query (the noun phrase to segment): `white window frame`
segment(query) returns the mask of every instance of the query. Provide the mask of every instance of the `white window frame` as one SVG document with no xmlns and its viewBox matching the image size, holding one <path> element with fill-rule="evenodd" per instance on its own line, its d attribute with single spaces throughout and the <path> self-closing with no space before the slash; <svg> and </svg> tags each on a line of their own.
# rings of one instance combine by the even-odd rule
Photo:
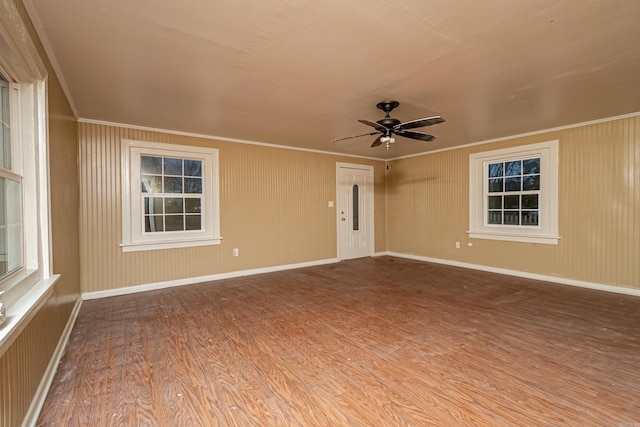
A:
<svg viewBox="0 0 640 427">
<path fill-rule="evenodd" d="M 21 212 L 22 226 L 22 267 L 0 281 L 0 288 L 7 311 L 7 319 L 0 327 L 0 356 L 8 348 L 53 292 L 53 286 L 60 275 L 52 275 L 49 192 L 48 123 L 47 100 L 47 72 L 18 12 L 12 2 L 0 2 L 0 73 L 11 82 L 11 118 L 12 172 L 22 180 L 21 188 L 22 206 Z"/>
<path fill-rule="evenodd" d="M 0 198 L 5 193 L 14 195 L 7 200 L 3 200 L 1 204 L 6 222 L 13 217 L 12 223 L 7 222 L 0 225 L 0 262 L 6 262 L 9 268 L 0 279 L 0 283 L 18 271 L 25 268 L 24 239 L 23 204 L 22 149 L 20 141 L 20 125 L 21 121 L 20 112 L 21 103 L 19 87 L 2 79 L 2 86 L 7 89 L 7 101 L 3 108 L 7 108 L 10 119 L 7 123 L 3 123 L 3 132 L 5 125 L 8 130 L 3 139 L 4 144 L 8 144 L 9 154 L 4 147 L 3 157 L 4 161 L 0 168 L 0 178 L 4 179 L 7 187 L 10 182 L 17 184 L 10 193 L 8 187 L 3 188 L 0 192 Z M 17 206 L 9 206 L 10 200 L 17 200 Z M 15 262 L 17 269 L 10 268 Z M 4 252 L 6 244 L 7 253 Z"/>
<path fill-rule="evenodd" d="M 122 241 L 121 246 L 123 252 L 179 248 L 220 244 L 222 238 L 220 233 L 219 194 L 219 158 L 218 149 L 124 139 L 121 142 L 122 178 Z M 203 183 L 202 230 L 177 231 L 148 233 L 144 231 L 144 217 L 143 204 L 144 194 L 141 190 L 142 185 L 141 181 L 140 162 L 143 155 L 203 160 Z"/>
<path fill-rule="evenodd" d="M 560 238 L 558 230 L 558 140 L 544 142 L 471 154 L 469 158 L 469 228 L 468 233 L 470 238 L 549 244 L 557 244 Z M 488 198 L 488 165 L 492 163 L 525 159 L 539 157 L 541 163 L 539 209 L 539 222 L 538 226 L 502 225 L 487 224 Z"/>
</svg>

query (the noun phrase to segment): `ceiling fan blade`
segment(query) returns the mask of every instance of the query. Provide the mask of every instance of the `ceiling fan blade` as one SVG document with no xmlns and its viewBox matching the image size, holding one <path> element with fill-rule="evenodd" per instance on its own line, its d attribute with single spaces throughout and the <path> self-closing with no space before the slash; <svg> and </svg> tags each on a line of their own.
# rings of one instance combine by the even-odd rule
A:
<svg viewBox="0 0 640 427">
<path fill-rule="evenodd" d="M 377 130 L 381 132 L 385 132 L 389 129 L 384 126 L 378 123 L 367 120 L 362 119 L 358 119 L 358 122 L 362 123 L 375 128 Z"/>
<path fill-rule="evenodd" d="M 432 117 L 419 119 L 410 121 L 393 126 L 394 131 L 401 129 L 410 129 L 433 125 L 445 122 L 445 120 L 440 116 L 434 116 Z"/>
<path fill-rule="evenodd" d="M 377 134 L 380 132 L 370 132 L 372 133 L 367 133 L 359 135 L 352 136 L 331 140 L 331 142 L 336 142 L 354 138 L 358 138 L 364 136 L 368 136 Z"/>
<path fill-rule="evenodd" d="M 428 142 L 431 141 L 435 140 L 437 138 L 436 136 L 420 132 L 412 131 L 407 131 L 401 130 L 396 132 L 397 135 L 409 138 Z"/>
<path fill-rule="evenodd" d="M 372 143 L 371 148 L 376 147 L 382 144 L 382 143 L 381 139 L 383 135 L 381 135 Z"/>
</svg>

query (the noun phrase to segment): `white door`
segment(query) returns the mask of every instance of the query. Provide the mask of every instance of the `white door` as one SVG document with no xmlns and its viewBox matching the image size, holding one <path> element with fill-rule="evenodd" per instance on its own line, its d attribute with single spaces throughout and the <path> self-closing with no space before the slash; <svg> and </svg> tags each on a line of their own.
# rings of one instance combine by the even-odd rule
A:
<svg viewBox="0 0 640 427">
<path fill-rule="evenodd" d="M 349 259 L 370 256 L 374 254 L 373 189 L 373 167 L 371 166 L 342 163 L 337 163 L 337 209 L 338 259 Z"/>
</svg>

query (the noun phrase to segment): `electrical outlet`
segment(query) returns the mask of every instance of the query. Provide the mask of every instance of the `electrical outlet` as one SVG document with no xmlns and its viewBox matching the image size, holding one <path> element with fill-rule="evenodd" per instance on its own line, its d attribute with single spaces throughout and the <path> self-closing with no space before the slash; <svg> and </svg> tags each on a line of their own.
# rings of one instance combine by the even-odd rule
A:
<svg viewBox="0 0 640 427">
<path fill-rule="evenodd" d="M 456 249 L 460 249 L 460 242 L 456 241 L 458 242 L 455 242 L 455 245 Z"/>
<path fill-rule="evenodd" d="M 232 252 L 233 257 L 237 257 L 239 256 L 239 252 L 238 248 L 234 248 Z"/>
</svg>

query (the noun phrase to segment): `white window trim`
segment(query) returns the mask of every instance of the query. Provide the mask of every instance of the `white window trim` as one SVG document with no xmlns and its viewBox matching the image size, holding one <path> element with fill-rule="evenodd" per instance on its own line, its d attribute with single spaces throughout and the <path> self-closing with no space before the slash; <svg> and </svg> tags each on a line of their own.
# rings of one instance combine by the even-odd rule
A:
<svg viewBox="0 0 640 427">
<path fill-rule="evenodd" d="M 16 174 L 22 178 L 22 267 L 0 282 L 0 290 L 4 291 L 3 299 L 8 308 L 7 323 L 0 325 L 0 345 L 6 349 L 8 337 L 22 326 L 45 300 L 52 290 L 51 286 L 58 279 L 52 273 L 50 230 L 49 195 L 48 150 L 46 120 L 46 80 L 33 83 L 14 83 L 10 85 L 12 93 L 12 160 Z"/>
<path fill-rule="evenodd" d="M 549 244 L 558 244 L 560 237 L 558 231 L 558 140 L 471 154 L 469 158 L 469 227 L 468 234 L 470 238 Z M 487 164 L 497 162 L 527 157 L 540 157 L 541 161 L 540 222 L 540 226 L 520 226 L 490 225 L 486 223 L 486 206 L 485 193 Z"/>
<path fill-rule="evenodd" d="M 219 160 L 218 149 L 124 139 L 121 142 L 122 197 L 122 251 L 127 252 L 190 247 L 220 244 L 222 239 L 220 233 L 219 192 Z M 178 158 L 198 158 L 204 161 L 203 191 L 205 204 L 203 208 L 203 214 L 204 224 L 203 231 L 191 231 L 153 234 L 143 233 L 142 210 L 142 199 L 140 173 L 140 157 L 144 154 L 163 156 L 172 156 Z"/>
<path fill-rule="evenodd" d="M 23 267 L 1 281 L 0 287 L 7 310 L 7 319 L 0 327 L 0 356 L 4 353 L 53 292 L 53 287 L 59 276 L 52 274 L 49 204 L 49 183 L 47 88 L 46 70 L 12 2 L 0 2 L 0 36 L 5 43 L 0 43 L 0 72 L 9 80 L 15 82 L 11 84 L 12 150 L 12 171 L 22 179 L 22 235 Z"/>
</svg>

